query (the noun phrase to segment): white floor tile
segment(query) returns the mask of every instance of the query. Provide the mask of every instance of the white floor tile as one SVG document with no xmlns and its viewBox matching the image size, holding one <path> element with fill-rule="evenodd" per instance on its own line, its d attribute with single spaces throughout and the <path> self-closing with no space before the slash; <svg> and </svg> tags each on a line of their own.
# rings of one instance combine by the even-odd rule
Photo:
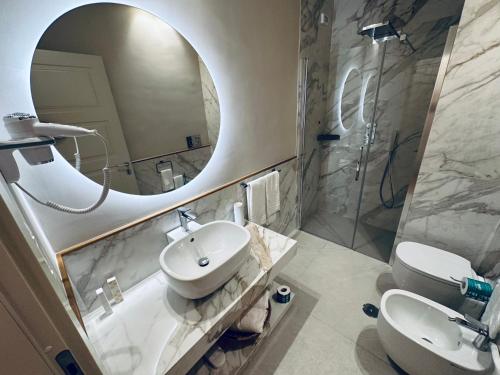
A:
<svg viewBox="0 0 500 375">
<path fill-rule="evenodd" d="M 395 374 L 391 367 L 375 356 L 341 335 L 318 319 L 311 317 L 305 324 L 294 342 L 281 362 L 275 374 L 292 375 L 313 374 L 317 375 L 324 374 L 354 374 L 384 375 Z"/>
<path fill-rule="evenodd" d="M 304 232 L 299 232 L 295 238 L 298 242 L 298 254 L 283 271 L 283 277 L 287 278 L 309 294 L 314 295 L 315 304 L 311 304 L 308 311 L 305 306 L 294 306 L 298 309 L 307 310 L 307 314 L 297 315 L 294 319 L 298 322 L 284 321 L 283 330 L 294 325 L 303 324 L 295 337 L 288 337 L 286 341 L 288 348 L 278 350 L 276 346 L 277 340 L 273 340 L 269 348 L 265 343 L 262 352 L 274 362 L 266 365 L 266 359 L 259 358 L 248 374 L 268 374 L 272 373 L 289 375 L 296 374 L 355 374 L 388 375 L 397 373 L 389 364 L 387 357 L 380 344 L 376 330 L 376 320 L 365 315 L 362 310 L 363 303 L 372 303 L 379 306 L 381 296 L 384 291 L 393 287 L 392 277 L 390 273 L 391 267 L 385 263 L 336 244 Z M 277 366 L 273 353 L 283 358 Z M 308 300 L 302 299 L 298 304 Z"/>
</svg>

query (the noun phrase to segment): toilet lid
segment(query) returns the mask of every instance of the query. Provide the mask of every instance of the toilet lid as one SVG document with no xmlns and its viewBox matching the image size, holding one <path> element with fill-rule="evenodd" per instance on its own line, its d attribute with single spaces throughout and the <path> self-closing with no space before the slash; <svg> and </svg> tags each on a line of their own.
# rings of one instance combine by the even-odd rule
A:
<svg viewBox="0 0 500 375">
<path fill-rule="evenodd" d="M 461 280 L 465 277 L 474 278 L 474 276 L 470 261 L 458 255 L 430 246 L 413 242 L 402 242 L 397 246 L 396 255 L 408 268 L 425 275 L 451 285 L 458 285 L 453 279 Z"/>
</svg>

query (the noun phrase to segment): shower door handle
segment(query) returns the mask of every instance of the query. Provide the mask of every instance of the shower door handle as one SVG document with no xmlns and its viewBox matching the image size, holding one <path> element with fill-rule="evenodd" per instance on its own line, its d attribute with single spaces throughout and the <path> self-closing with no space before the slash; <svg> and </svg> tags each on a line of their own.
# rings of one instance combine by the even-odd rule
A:
<svg viewBox="0 0 500 375">
<path fill-rule="evenodd" d="M 361 146 L 360 149 L 360 156 L 357 162 L 356 167 L 355 177 L 355 181 L 358 181 L 359 179 L 360 171 L 361 169 L 361 165 L 363 157 L 364 150 L 364 146 Z"/>
<path fill-rule="evenodd" d="M 377 129 L 377 125 L 375 122 L 372 126 L 371 134 L 371 138 L 370 143 L 373 145 L 375 141 L 375 137 Z"/>
</svg>

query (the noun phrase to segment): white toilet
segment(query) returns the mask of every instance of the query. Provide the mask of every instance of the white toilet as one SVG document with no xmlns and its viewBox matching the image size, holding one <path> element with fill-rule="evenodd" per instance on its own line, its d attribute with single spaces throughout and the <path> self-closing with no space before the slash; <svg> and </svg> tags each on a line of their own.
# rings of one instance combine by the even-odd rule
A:
<svg viewBox="0 0 500 375">
<path fill-rule="evenodd" d="M 394 280 L 398 288 L 410 291 L 428 298 L 432 300 L 456 310 L 464 303 L 465 298 L 460 291 L 460 283 L 454 280 L 461 280 L 465 277 L 481 280 L 485 280 L 476 274 L 468 260 L 455 254 L 430 246 L 413 242 L 402 242 L 397 246 L 395 258 L 392 270 Z"/>
</svg>

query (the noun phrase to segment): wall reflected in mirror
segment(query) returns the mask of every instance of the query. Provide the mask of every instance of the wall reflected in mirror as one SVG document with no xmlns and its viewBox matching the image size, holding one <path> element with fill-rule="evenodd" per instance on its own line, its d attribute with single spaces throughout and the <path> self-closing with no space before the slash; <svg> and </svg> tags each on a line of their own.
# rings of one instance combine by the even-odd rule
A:
<svg viewBox="0 0 500 375">
<path fill-rule="evenodd" d="M 64 14 L 51 25 L 42 36 L 34 53 L 31 71 L 31 86 L 34 105 L 40 121 L 75 125 L 97 129 L 108 141 L 112 174 L 111 188 L 125 193 L 147 195 L 164 193 L 179 188 L 196 177 L 209 161 L 217 142 L 220 123 L 219 103 L 213 80 L 201 58 L 187 40 L 168 24 L 152 14 L 130 6 L 103 3 L 83 6 Z M 68 162 L 75 166 L 78 152 L 81 157 L 80 172 L 99 183 L 102 177 L 101 170 L 105 162 L 105 154 L 98 140 L 93 137 L 57 140 L 56 147 Z"/>
</svg>

